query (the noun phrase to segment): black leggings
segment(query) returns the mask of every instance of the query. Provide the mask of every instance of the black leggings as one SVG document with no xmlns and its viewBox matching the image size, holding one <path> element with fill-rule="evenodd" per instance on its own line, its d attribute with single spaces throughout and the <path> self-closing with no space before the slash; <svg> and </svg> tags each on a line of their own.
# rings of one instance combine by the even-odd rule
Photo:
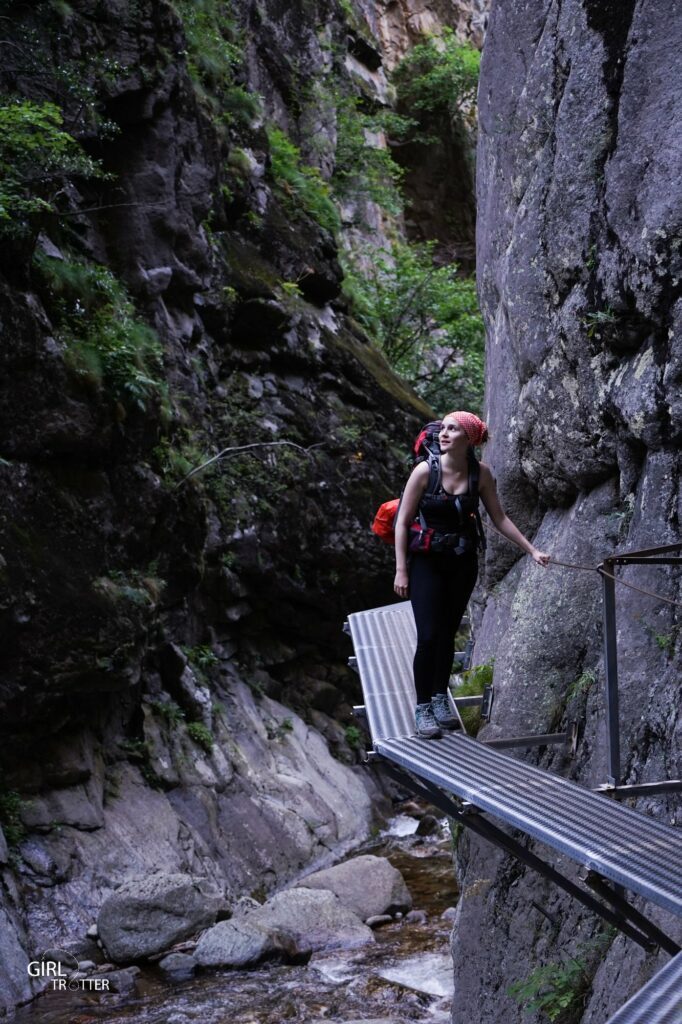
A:
<svg viewBox="0 0 682 1024">
<path fill-rule="evenodd" d="M 445 693 L 452 669 L 455 647 L 455 636 L 476 582 L 478 567 L 476 551 L 457 556 L 450 552 L 411 555 L 409 569 L 409 593 L 417 629 L 417 644 L 413 668 L 418 703 L 428 702 L 435 693 Z"/>
</svg>

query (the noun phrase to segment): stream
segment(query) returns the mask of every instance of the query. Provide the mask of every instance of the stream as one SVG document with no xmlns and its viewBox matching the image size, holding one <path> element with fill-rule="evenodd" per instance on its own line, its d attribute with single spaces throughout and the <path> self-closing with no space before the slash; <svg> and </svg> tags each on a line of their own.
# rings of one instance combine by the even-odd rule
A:
<svg viewBox="0 0 682 1024">
<path fill-rule="evenodd" d="M 400 814 L 374 842 L 352 852 L 386 856 L 403 875 L 413 898 L 413 909 L 425 912 L 425 921 L 396 920 L 373 931 L 376 943 L 356 949 L 314 953 L 306 965 L 267 965 L 251 970 L 217 970 L 174 982 L 158 968 L 144 966 L 133 993 L 123 995 L 49 991 L 18 1013 L 14 1024 L 94 1024 L 103 1020 L 112 1024 L 316 1024 L 320 1022 L 395 1024 L 424 1021 L 430 1024 L 449 1024 L 452 993 L 452 964 L 448 948 L 452 921 L 440 915 L 455 904 L 458 895 L 451 855 L 451 843 L 446 821 L 436 834 L 424 837 L 416 835 L 417 819 Z"/>
</svg>

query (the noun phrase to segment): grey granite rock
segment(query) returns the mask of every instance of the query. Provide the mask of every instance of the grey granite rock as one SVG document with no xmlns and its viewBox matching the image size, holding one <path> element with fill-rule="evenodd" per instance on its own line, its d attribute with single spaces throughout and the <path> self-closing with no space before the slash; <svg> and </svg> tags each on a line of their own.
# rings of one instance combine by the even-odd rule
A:
<svg viewBox="0 0 682 1024">
<path fill-rule="evenodd" d="M 387 858 L 370 855 L 364 855 L 351 858 L 335 866 L 311 874 L 300 880 L 296 885 L 311 889 L 329 890 L 335 894 L 343 905 L 349 908 L 363 920 L 374 916 L 406 911 L 412 907 L 411 896 L 400 873 Z"/>
<path fill-rule="evenodd" d="M 221 966 L 238 968 L 252 966 L 273 955 L 278 950 L 278 945 L 273 934 L 265 925 L 247 917 L 221 922 L 204 932 L 201 937 L 194 953 L 195 962 L 204 967 Z"/>
<path fill-rule="evenodd" d="M 98 919 L 99 935 L 111 959 L 118 963 L 140 960 L 167 949 L 175 943 L 212 923 L 225 904 L 223 895 L 214 884 L 205 879 L 182 874 L 159 874 L 132 879 L 122 885 L 103 904 Z"/>
<path fill-rule="evenodd" d="M 159 968 L 163 970 L 164 972 L 177 978 L 185 978 L 191 976 L 196 969 L 197 963 L 193 955 L 180 952 L 173 952 L 162 958 L 158 963 Z"/>
<path fill-rule="evenodd" d="M 480 297 L 488 334 L 486 411 L 493 439 L 485 452 L 507 511 L 537 545 L 563 562 L 595 566 L 612 551 L 654 546 L 679 540 L 679 312 L 682 147 L 681 20 L 662 6 L 634 3 L 527 0 L 516 5 L 494 0 L 484 53 L 479 94 L 478 211 L 478 272 Z M 485 567 L 486 592 L 480 594 L 475 662 L 494 660 L 495 710 L 483 738 L 562 728 L 575 717 L 585 722 L 584 741 L 573 764 L 557 749 L 523 755 L 590 788 L 604 780 L 606 768 L 600 589 L 594 573 L 553 567 L 545 573 L 496 537 L 489 544 Z M 508 993 L 510 983 L 527 978 L 535 968 L 574 955 L 594 979 L 582 1020 L 603 1021 L 639 987 L 656 964 L 619 939 L 598 939 L 595 919 L 482 842 L 465 834 L 456 847 L 462 895 L 454 920 L 453 953 L 456 993 L 452 1024 L 480 1024 L 492 1020 L 522 1021 L 523 1010 Z M 617 591 L 623 777 L 630 781 L 680 776 L 679 743 L 669 711 L 677 692 L 671 610 L 623 587 Z M 627 579 L 679 599 L 679 586 L 665 570 L 626 569 Z M 675 810 L 665 798 L 637 808 L 670 822 Z M 679 940 L 680 924 L 655 909 L 652 915 Z M 573 877 L 575 867 L 561 858 L 561 869 Z M 654 649 L 656 635 L 670 650 Z"/>
<path fill-rule="evenodd" d="M 372 932 L 353 911 L 348 909 L 331 891 L 305 888 L 293 888 L 276 894 L 261 907 L 247 916 L 246 921 L 264 927 L 270 932 L 277 931 L 287 937 L 295 950 L 302 954 L 308 951 L 313 951 L 351 948 L 373 942 Z"/>
</svg>

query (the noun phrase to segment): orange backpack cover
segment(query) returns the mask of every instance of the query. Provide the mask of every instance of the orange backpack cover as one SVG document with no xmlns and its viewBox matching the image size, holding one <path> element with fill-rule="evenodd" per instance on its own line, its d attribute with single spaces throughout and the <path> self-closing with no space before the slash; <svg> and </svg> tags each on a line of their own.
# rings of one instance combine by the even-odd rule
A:
<svg viewBox="0 0 682 1024">
<path fill-rule="evenodd" d="M 378 510 L 374 519 L 371 529 L 381 540 L 389 544 L 395 543 L 394 523 L 400 501 L 397 497 L 382 504 Z"/>
</svg>

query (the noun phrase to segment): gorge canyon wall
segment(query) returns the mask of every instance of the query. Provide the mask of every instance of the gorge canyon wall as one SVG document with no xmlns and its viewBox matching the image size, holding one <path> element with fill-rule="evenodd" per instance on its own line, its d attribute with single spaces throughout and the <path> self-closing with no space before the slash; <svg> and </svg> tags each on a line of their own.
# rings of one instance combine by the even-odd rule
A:
<svg viewBox="0 0 682 1024">
<path fill-rule="evenodd" d="M 532 0 L 510 4 L 497 1 L 492 6 L 479 87 L 478 203 L 477 261 L 480 297 L 488 331 L 487 412 L 493 438 L 486 451 L 508 512 L 540 548 L 565 562 L 595 565 L 610 552 L 673 543 L 681 538 L 680 436 L 682 224 L 680 115 L 682 111 L 682 25 L 678 4 Z M 588 787 L 607 781 L 600 587 L 598 575 L 553 567 L 544 572 L 493 537 L 486 563 L 486 594 L 476 644 L 475 661 L 495 660 L 496 705 L 488 736 L 563 728 L 572 718 L 585 721 L 576 762 L 557 751 L 525 756 Z M 602 1023 L 668 958 L 649 956 L 621 935 L 601 935 L 598 922 L 552 888 L 473 838 L 463 838 L 459 850 L 463 892 L 453 938 L 456 985 L 453 1022 L 527 1021 L 508 989 L 541 965 L 559 964 L 570 955 L 583 965 L 583 977 L 565 1019 Z M 631 783 L 681 777 L 678 609 L 622 587 L 617 589 L 623 781 Z M 681 591 L 678 568 L 624 569 L 623 578 L 679 602 Z M 661 795 L 636 801 L 637 810 L 672 824 L 679 823 L 679 797 Z M 645 910 L 679 942 L 680 922 L 650 906 Z"/>
</svg>

